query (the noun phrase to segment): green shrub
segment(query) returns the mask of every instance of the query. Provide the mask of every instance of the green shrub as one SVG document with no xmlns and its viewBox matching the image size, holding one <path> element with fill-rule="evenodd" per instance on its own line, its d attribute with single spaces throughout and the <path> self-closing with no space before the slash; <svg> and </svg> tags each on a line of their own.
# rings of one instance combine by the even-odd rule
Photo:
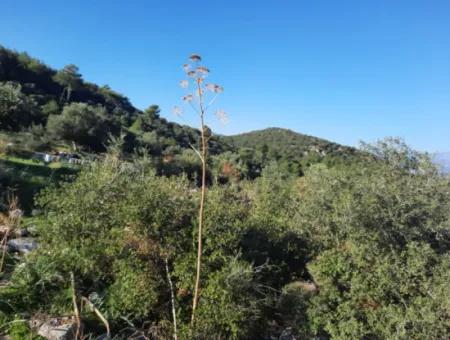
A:
<svg viewBox="0 0 450 340">
<path fill-rule="evenodd" d="M 450 258 L 446 256 L 442 257 L 436 254 L 427 244 L 409 243 L 403 252 L 383 251 L 373 245 L 348 243 L 341 247 L 325 251 L 310 266 L 311 272 L 320 289 L 320 294 L 312 299 L 312 305 L 308 312 L 313 326 L 317 331 L 323 328 L 334 339 L 364 338 L 387 339 L 441 339 L 447 337 L 450 324 L 448 316 L 450 300 L 446 293 L 450 288 L 450 274 L 448 270 L 450 266 Z"/>
<path fill-rule="evenodd" d="M 114 262 L 113 277 L 113 282 L 106 290 L 105 299 L 106 297 L 105 308 L 108 312 L 108 316 L 113 320 L 117 319 L 122 316 L 127 316 L 131 315 L 135 318 L 144 318 L 153 312 L 153 309 L 158 302 L 159 294 L 163 283 L 157 268 L 151 267 L 151 264 L 135 258 L 129 258 Z"/>
<path fill-rule="evenodd" d="M 184 239 L 182 235 L 191 234 L 189 228 L 192 205 L 189 199 L 187 183 L 181 179 L 171 179 L 155 176 L 154 172 L 142 163 L 123 163 L 109 156 L 104 162 L 94 164 L 82 171 L 75 181 L 46 189 L 37 201 L 45 213 L 39 229 L 41 247 L 28 257 L 22 266 L 17 267 L 12 276 L 12 290 L 5 296 L 12 309 L 31 313 L 39 309 L 52 313 L 68 313 L 72 312 L 70 273 L 74 273 L 77 296 L 87 297 L 93 294 L 103 297 L 103 303 L 99 308 L 114 322 L 122 317 L 139 323 L 151 316 L 159 318 L 164 316 L 160 311 L 166 309 L 168 292 L 162 283 L 165 278 L 162 254 L 166 254 L 170 249 L 175 253 L 186 248 L 186 242 L 190 245 L 190 239 Z"/>
</svg>

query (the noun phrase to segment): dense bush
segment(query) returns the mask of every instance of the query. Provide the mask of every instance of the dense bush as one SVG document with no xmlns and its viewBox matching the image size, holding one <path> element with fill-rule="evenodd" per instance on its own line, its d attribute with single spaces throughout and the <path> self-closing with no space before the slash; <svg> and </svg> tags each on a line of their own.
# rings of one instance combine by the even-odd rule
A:
<svg viewBox="0 0 450 340">
<path fill-rule="evenodd" d="M 25 127 L 29 126 L 34 122 L 39 121 L 38 112 L 38 106 L 36 102 L 33 98 L 26 95 L 22 92 L 22 88 L 20 84 L 13 82 L 0 82 L 0 129 L 7 130 L 18 131 Z"/>
<path fill-rule="evenodd" d="M 386 149 L 392 156 L 383 158 L 380 154 L 357 165 L 329 169 L 322 165 L 311 167 L 302 178 L 295 177 L 273 162 L 258 180 L 210 186 L 207 195 L 204 258 L 200 301 L 196 323 L 190 327 L 190 312 L 195 269 L 195 235 L 197 195 L 196 188 L 183 177 L 159 177 L 146 159 L 124 162 L 112 156 L 83 170 L 75 181 L 47 190 L 39 196 L 38 203 L 45 212 L 41 229 L 41 248 L 29 256 L 13 273 L 11 286 L 0 291 L 1 307 L 8 317 L 43 312 L 53 314 L 72 313 L 70 274 L 74 272 L 77 295 L 89 297 L 109 320 L 115 332 L 124 337 L 137 329 L 162 338 L 171 336 L 173 323 L 171 311 L 175 307 L 180 338 L 211 339 L 241 339 L 297 336 L 301 337 L 394 339 L 419 338 L 440 339 L 449 334 L 450 318 L 449 281 L 450 181 L 440 176 L 423 156 L 413 162 L 398 162 L 399 150 L 396 145 Z M 170 288 L 168 276 L 173 282 L 173 292 Z M 171 292 L 175 297 L 175 306 L 171 301 Z M 411 152 L 400 157 L 412 157 Z"/>
<path fill-rule="evenodd" d="M 441 256 L 424 243 L 410 242 L 403 251 L 384 250 L 372 243 L 367 242 L 358 244 L 348 241 L 344 245 L 325 251 L 309 265 L 309 269 L 320 288 L 320 293 L 314 298 L 308 311 L 313 329 L 317 331 L 323 329 L 334 339 L 364 338 L 389 339 L 408 339 L 415 338 L 440 339 L 448 335 L 449 327 L 450 300 L 447 293 L 450 288 L 450 259 L 448 254 Z"/>
<path fill-rule="evenodd" d="M 94 107 L 83 103 L 74 103 L 65 106 L 61 114 L 53 115 L 48 116 L 47 129 L 47 133 L 56 138 L 74 142 L 77 144 L 87 146 L 97 151 L 104 151 L 108 136 L 110 135 L 116 135 L 119 128 L 119 123 L 109 116 L 105 108 L 101 106 Z"/>
</svg>

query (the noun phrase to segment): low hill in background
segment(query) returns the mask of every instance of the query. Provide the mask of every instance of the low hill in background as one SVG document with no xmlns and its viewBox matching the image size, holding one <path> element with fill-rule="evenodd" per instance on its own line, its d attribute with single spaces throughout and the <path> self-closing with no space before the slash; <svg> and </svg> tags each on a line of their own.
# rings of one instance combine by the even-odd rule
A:
<svg viewBox="0 0 450 340">
<path fill-rule="evenodd" d="M 337 155 L 346 156 L 350 154 L 354 154 L 356 150 L 354 148 L 348 147 L 319 138 L 299 133 L 286 129 L 272 127 L 270 128 L 235 135 L 223 137 L 223 140 L 239 148 L 244 148 L 265 149 L 267 154 L 274 158 L 285 156 L 290 157 L 306 156 L 312 153 L 318 153 L 323 156 L 330 155 Z"/>
<path fill-rule="evenodd" d="M 330 165 L 342 162 L 351 161 L 360 156 L 360 153 L 354 148 L 345 146 L 319 138 L 295 132 L 289 129 L 275 128 L 269 128 L 231 136 L 225 136 L 220 139 L 236 148 L 241 150 L 241 153 L 248 153 L 252 150 L 260 154 L 263 164 L 274 161 L 288 163 L 291 168 L 303 168 L 313 163 L 324 162 Z"/>
</svg>

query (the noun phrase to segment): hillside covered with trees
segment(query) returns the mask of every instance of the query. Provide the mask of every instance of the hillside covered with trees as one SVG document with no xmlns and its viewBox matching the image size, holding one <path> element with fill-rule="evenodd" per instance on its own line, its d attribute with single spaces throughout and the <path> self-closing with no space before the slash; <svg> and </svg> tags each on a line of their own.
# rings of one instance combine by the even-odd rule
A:
<svg viewBox="0 0 450 340">
<path fill-rule="evenodd" d="M 355 159 L 364 156 L 357 149 L 341 145 L 319 138 L 298 133 L 287 129 L 275 128 L 267 128 L 267 129 L 230 136 L 226 136 L 222 138 L 223 141 L 240 149 L 242 154 L 251 153 L 256 153 L 260 161 L 260 168 L 264 168 L 269 163 L 274 161 L 282 163 L 292 171 L 301 174 L 302 170 L 315 163 L 322 162 L 331 166 L 344 162 L 350 162 Z"/>
<path fill-rule="evenodd" d="M 39 60 L 31 57 L 25 52 L 20 53 L 0 46 L 0 129 L 6 131 L 29 131 L 35 142 L 36 149 L 46 149 L 53 140 L 62 140 L 94 152 L 105 151 L 110 136 L 122 136 L 125 142 L 124 150 L 130 152 L 138 148 L 144 148 L 154 155 L 177 152 L 179 148 L 188 149 L 190 143 L 196 143 L 198 138 L 198 130 L 170 122 L 160 117 L 158 105 L 151 105 L 145 112 L 135 108 L 126 97 L 114 91 L 107 86 L 99 86 L 84 80 L 77 66 L 70 64 L 59 70 L 54 70 Z M 212 153 L 220 152 L 223 147 L 211 139 L 210 148 Z"/>
<path fill-rule="evenodd" d="M 12 133 L 22 132 L 24 148 L 28 150 L 42 151 L 55 149 L 63 143 L 69 149 L 73 148 L 90 152 L 104 152 L 112 140 L 120 139 L 122 151 L 129 154 L 136 152 L 145 152 L 158 159 L 162 173 L 180 173 L 180 169 L 195 168 L 191 146 L 198 144 L 199 130 L 170 122 L 160 116 L 158 105 L 152 105 L 143 111 L 137 109 L 129 102 L 128 98 L 116 92 L 107 86 L 99 86 L 84 80 L 77 66 L 70 64 L 59 70 L 55 70 L 24 52 L 17 52 L 0 46 L 0 129 Z M 209 154 L 214 155 L 222 155 L 214 162 L 220 167 L 224 167 L 239 177 L 254 178 L 260 175 L 263 168 L 272 161 L 282 161 L 291 171 L 301 174 L 304 168 L 314 163 L 323 162 L 332 165 L 341 161 L 346 161 L 355 155 L 356 150 L 317 138 L 303 135 L 288 130 L 276 129 L 267 129 L 246 134 L 231 136 L 214 136 L 209 141 Z"/>
</svg>

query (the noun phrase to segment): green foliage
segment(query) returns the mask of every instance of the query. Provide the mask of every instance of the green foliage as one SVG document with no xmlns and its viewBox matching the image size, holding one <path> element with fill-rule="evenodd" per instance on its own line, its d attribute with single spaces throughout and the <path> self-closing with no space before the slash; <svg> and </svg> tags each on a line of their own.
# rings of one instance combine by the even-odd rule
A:
<svg viewBox="0 0 450 340">
<path fill-rule="evenodd" d="M 114 262 L 113 275 L 113 282 L 107 289 L 105 294 L 106 296 L 105 307 L 108 312 L 108 317 L 114 320 L 122 316 L 131 314 L 135 318 L 145 318 L 156 305 L 158 301 L 159 293 L 163 287 L 161 278 L 155 265 L 141 259 L 129 257 L 125 259 Z"/>
<path fill-rule="evenodd" d="M 190 145 L 197 145 L 199 137 L 199 130 L 169 122 L 159 115 L 159 106 L 151 105 L 147 110 L 141 111 L 132 106 L 128 99 L 107 86 L 100 87 L 82 79 L 78 68 L 74 65 L 68 65 L 58 71 L 54 70 L 25 53 L 18 53 L 0 46 L 0 130 L 17 131 L 26 129 L 34 125 L 48 127 L 48 132 L 40 133 L 36 141 L 36 148 L 50 148 L 51 142 L 60 139 L 65 139 L 79 143 L 79 146 L 96 151 L 104 151 L 109 133 L 117 137 L 126 132 L 125 136 L 124 152 L 130 153 L 143 149 L 160 158 L 166 157 L 171 147 L 178 146 L 182 149 L 190 149 Z M 212 155 L 232 148 L 213 137 L 209 142 L 209 149 Z M 160 162 L 159 173 L 178 174 L 183 170 L 177 165 Z M 85 104 L 89 109 L 80 107 Z M 46 140 L 40 141 L 46 135 Z"/>
<path fill-rule="evenodd" d="M 26 54 L 0 48 L 0 122 L 11 138 L 2 142 L 2 158 L 0 162 L 0 184 L 2 192 L 15 188 L 27 213 L 31 210 L 33 196 L 44 187 L 36 202 L 44 213 L 34 221 L 39 225 L 40 248 L 22 259 L 12 272 L 8 286 L 0 285 L 0 320 L 12 337 L 25 338 L 31 336 L 25 323 L 18 321 L 37 312 L 57 315 L 73 313 L 70 273 L 74 273 L 77 298 L 88 297 L 110 322 L 113 332 L 125 338 L 137 330 L 155 338 L 172 337 L 172 307 L 176 310 L 181 338 L 200 339 L 336 338 L 343 339 L 445 339 L 450 334 L 450 180 L 438 173 L 427 156 L 410 149 L 399 139 L 390 139 L 363 146 L 363 152 L 287 130 L 273 129 L 235 136 L 210 139 L 210 171 L 207 175 L 206 207 L 200 301 L 194 325 L 190 325 L 195 268 L 199 162 L 193 147 L 198 146 L 198 130 L 171 123 L 160 117 L 158 105 L 143 111 L 135 109 L 125 97 L 106 86 L 100 87 L 84 81 L 75 65 L 56 71 Z M 100 161 L 94 161 L 69 181 L 60 181 L 77 172 L 66 167 L 54 168 L 16 156 L 30 156 L 30 150 L 51 149 L 59 139 L 77 143 L 86 149 L 111 152 Z M 81 317 L 97 330 L 91 314 L 83 313 Z M 167 277 L 174 283 L 172 292 Z M 142 158 L 130 156 L 136 151 Z"/>
<path fill-rule="evenodd" d="M 429 164 L 429 155 L 423 154 L 408 147 L 404 141 L 399 138 L 387 138 L 372 144 L 362 142 L 360 148 L 366 152 L 371 154 L 375 159 L 383 161 L 386 164 L 390 166 L 407 170 L 415 171 L 419 169 L 428 162 Z"/>
<path fill-rule="evenodd" d="M 307 244 L 293 223 L 293 219 L 300 203 L 297 191 L 296 183 L 297 179 L 287 173 L 280 170 L 278 164 L 273 163 L 264 170 L 263 176 L 249 186 L 249 196 L 253 197 L 249 215 L 249 226 L 241 242 L 244 257 L 249 261 L 257 265 L 270 264 L 264 271 L 267 282 L 271 286 L 278 289 L 292 280 L 305 277 L 305 265 L 308 258 L 307 253 Z"/>
<path fill-rule="evenodd" d="M 7 331 L 7 333 L 12 340 L 19 340 L 28 339 L 32 340 L 37 339 L 35 340 L 42 339 L 42 338 L 33 334 L 27 324 L 27 320 L 23 319 L 21 319 L 18 315 L 16 318 L 9 322 L 9 328 Z"/>
<path fill-rule="evenodd" d="M 0 129 L 2 129 L 17 131 L 32 124 L 32 122 L 37 121 L 38 117 L 37 116 L 38 108 L 36 103 L 32 97 L 27 96 L 22 92 L 22 88 L 20 84 L 13 82 L 0 82 Z"/>
<path fill-rule="evenodd" d="M 346 169 L 327 169 L 322 166 L 314 167 L 301 182 L 301 195 L 302 203 L 299 207 L 296 218 L 301 229 L 316 243 L 318 250 L 338 245 L 348 239 L 359 241 L 370 239 L 381 247 L 391 247 L 400 248 L 411 241 L 426 241 L 434 248 L 443 251 L 448 250 L 448 215 L 450 200 L 448 180 L 433 173 L 412 173 L 408 170 L 393 168 L 389 165 L 383 165 L 375 162 Z"/>
<path fill-rule="evenodd" d="M 276 306 L 277 313 L 281 316 L 280 320 L 284 327 L 287 329 L 295 330 L 297 334 L 303 337 L 306 337 L 311 334 L 310 329 L 310 325 L 307 314 L 309 303 L 312 293 L 305 288 L 305 283 L 300 281 L 295 281 L 285 285 L 282 289 L 282 291 L 278 299 Z"/>
<path fill-rule="evenodd" d="M 28 256 L 23 266 L 18 267 L 11 277 L 13 290 L 0 291 L 2 298 L 13 311 L 30 311 L 42 310 L 51 313 L 66 313 L 72 310 L 69 276 L 72 271 L 75 275 L 77 291 L 80 296 L 88 296 L 94 293 L 101 297 L 102 303 L 98 306 L 114 325 L 118 325 L 125 318 L 130 318 L 135 322 L 141 322 L 151 315 L 159 319 L 164 315 L 159 312 L 165 308 L 165 299 L 168 293 L 165 287 L 165 276 L 162 265 L 163 254 L 177 253 L 187 247 L 185 226 L 190 224 L 192 205 L 185 195 L 187 189 L 184 180 L 172 180 L 162 177 L 156 177 L 148 165 L 141 163 L 123 163 L 113 158 L 107 158 L 103 163 L 92 163 L 90 168 L 84 169 L 73 183 L 62 184 L 59 188 L 47 189 L 37 200 L 46 213 L 46 222 L 39 229 L 41 248 L 32 256 Z"/>
<path fill-rule="evenodd" d="M 310 136 L 297 133 L 290 130 L 277 128 L 270 128 L 232 136 L 221 137 L 223 141 L 230 144 L 238 149 L 242 160 L 247 165 L 248 171 L 247 178 L 253 178 L 258 176 L 262 169 L 270 163 L 275 161 L 282 164 L 294 174 L 299 175 L 309 166 L 315 163 L 324 162 L 332 166 L 340 160 L 352 161 L 361 157 L 355 149 Z"/>
<path fill-rule="evenodd" d="M 115 123 L 108 115 L 104 107 L 99 106 L 95 107 L 82 103 L 74 103 L 65 106 L 61 114 L 57 115 L 50 115 L 48 119 L 47 128 L 47 132 L 56 138 L 75 142 L 82 145 L 88 146 L 97 151 L 104 150 L 104 143 L 106 142 L 108 135 L 118 129 L 115 125 Z"/>
<path fill-rule="evenodd" d="M 61 109 L 58 103 L 54 100 L 51 100 L 49 101 L 43 105 L 42 104 L 41 110 L 43 114 L 46 118 L 51 115 L 55 115 L 61 113 Z"/>
<path fill-rule="evenodd" d="M 47 189 L 37 201 L 45 213 L 40 224 L 40 249 L 30 255 L 12 272 L 11 285 L 0 290 L 1 307 L 10 318 L 15 313 L 29 315 L 39 310 L 53 315 L 68 314 L 72 310 L 70 272 L 75 274 L 77 296 L 89 297 L 108 319 L 115 334 L 131 324 L 135 327 L 121 334 L 147 329 L 149 319 L 152 324 L 148 333 L 170 338 L 172 332 L 171 297 L 173 293 L 180 337 L 194 339 L 296 337 L 399 339 L 419 338 L 440 339 L 448 335 L 450 306 L 448 297 L 450 260 L 449 256 L 450 186 L 448 178 L 440 176 L 424 157 L 411 168 L 398 154 L 409 155 L 395 145 L 364 161 L 328 169 L 324 164 L 312 166 L 300 179 L 278 162 L 271 162 L 256 181 L 232 181 L 226 185 L 212 185 L 207 189 L 201 294 L 195 324 L 190 326 L 191 303 L 195 270 L 195 254 L 197 189 L 184 178 L 157 176 L 149 158 L 125 162 L 119 159 L 120 151 L 82 170 L 74 182 Z M 172 292 L 167 281 L 166 261 L 173 284 Z M 379 162 L 386 151 L 393 157 Z M 184 154 L 173 148 L 176 158 Z"/>
<path fill-rule="evenodd" d="M 65 66 L 62 70 L 58 71 L 53 78 L 59 84 L 64 87 L 67 94 L 66 100 L 69 101 L 70 97 L 72 91 L 78 89 L 81 85 L 82 81 L 81 74 L 79 74 L 79 68 L 75 65 L 71 64 Z"/>
<path fill-rule="evenodd" d="M 257 283 L 254 270 L 249 264 L 243 263 L 233 259 L 219 270 L 209 277 L 208 284 L 202 291 L 202 296 L 196 317 L 196 322 L 194 330 L 193 338 L 198 339 L 243 339 L 251 337 L 251 331 L 254 324 L 258 317 L 259 310 L 258 301 Z"/>
<path fill-rule="evenodd" d="M 0 158 L 0 199 L 5 202 L 8 191 L 18 195 L 21 208 L 25 210 L 26 213 L 30 213 L 34 206 L 34 197 L 44 188 L 48 186 L 64 180 L 68 180 L 78 172 L 76 168 L 61 166 L 48 167 L 41 163 L 30 160 L 12 156 L 4 156 Z"/>
<path fill-rule="evenodd" d="M 434 339 L 444 338 L 450 324 L 448 317 L 449 297 L 444 292 L 450 289 L 448 268 L 450 264 L 448 255 L 441 257 L 432 250 L 429 245 L 412 242 L 402 251 L 383 251 L 371 244 L 362 244 L 348 243 L 339 248 L 324 251 L 310 266 L 311 273 L 320 287 L 320 294 L 313 299 L 313 304 L 309 311 L 313 326 L 317 329 L 323 327 L 332 338 L 340 339 L 357 338 L 398 339 L 423 338 Z"/>
<path fill-rule="evenodd" d="M 411 168 L 403 157 L 410 157 L 411 151 L 383 144 L 383 151 L 375 147 L 377 157 L 389 155 L 385 163 L 372 161 L 343 169 L 327 169 L 322 166 L 313 167 L 300 182 L 301 203 L 294 219 L 300 234 L 309 239 L 313 259 L 308 265 L 308 272 L 319 287 L 319 294 L 313 297 L 307 311 L 308 318 L 314 334 L 326 334 L 337 339 L 359 338 L 392 339 L 426 338 L 437 339 L 445 337 L 449 329 L 448 307 L 449 302 L 444 291 L 448 290 L 450 197 L 448 179 L 439 176 L 425 159 Z"/>
</svg>

